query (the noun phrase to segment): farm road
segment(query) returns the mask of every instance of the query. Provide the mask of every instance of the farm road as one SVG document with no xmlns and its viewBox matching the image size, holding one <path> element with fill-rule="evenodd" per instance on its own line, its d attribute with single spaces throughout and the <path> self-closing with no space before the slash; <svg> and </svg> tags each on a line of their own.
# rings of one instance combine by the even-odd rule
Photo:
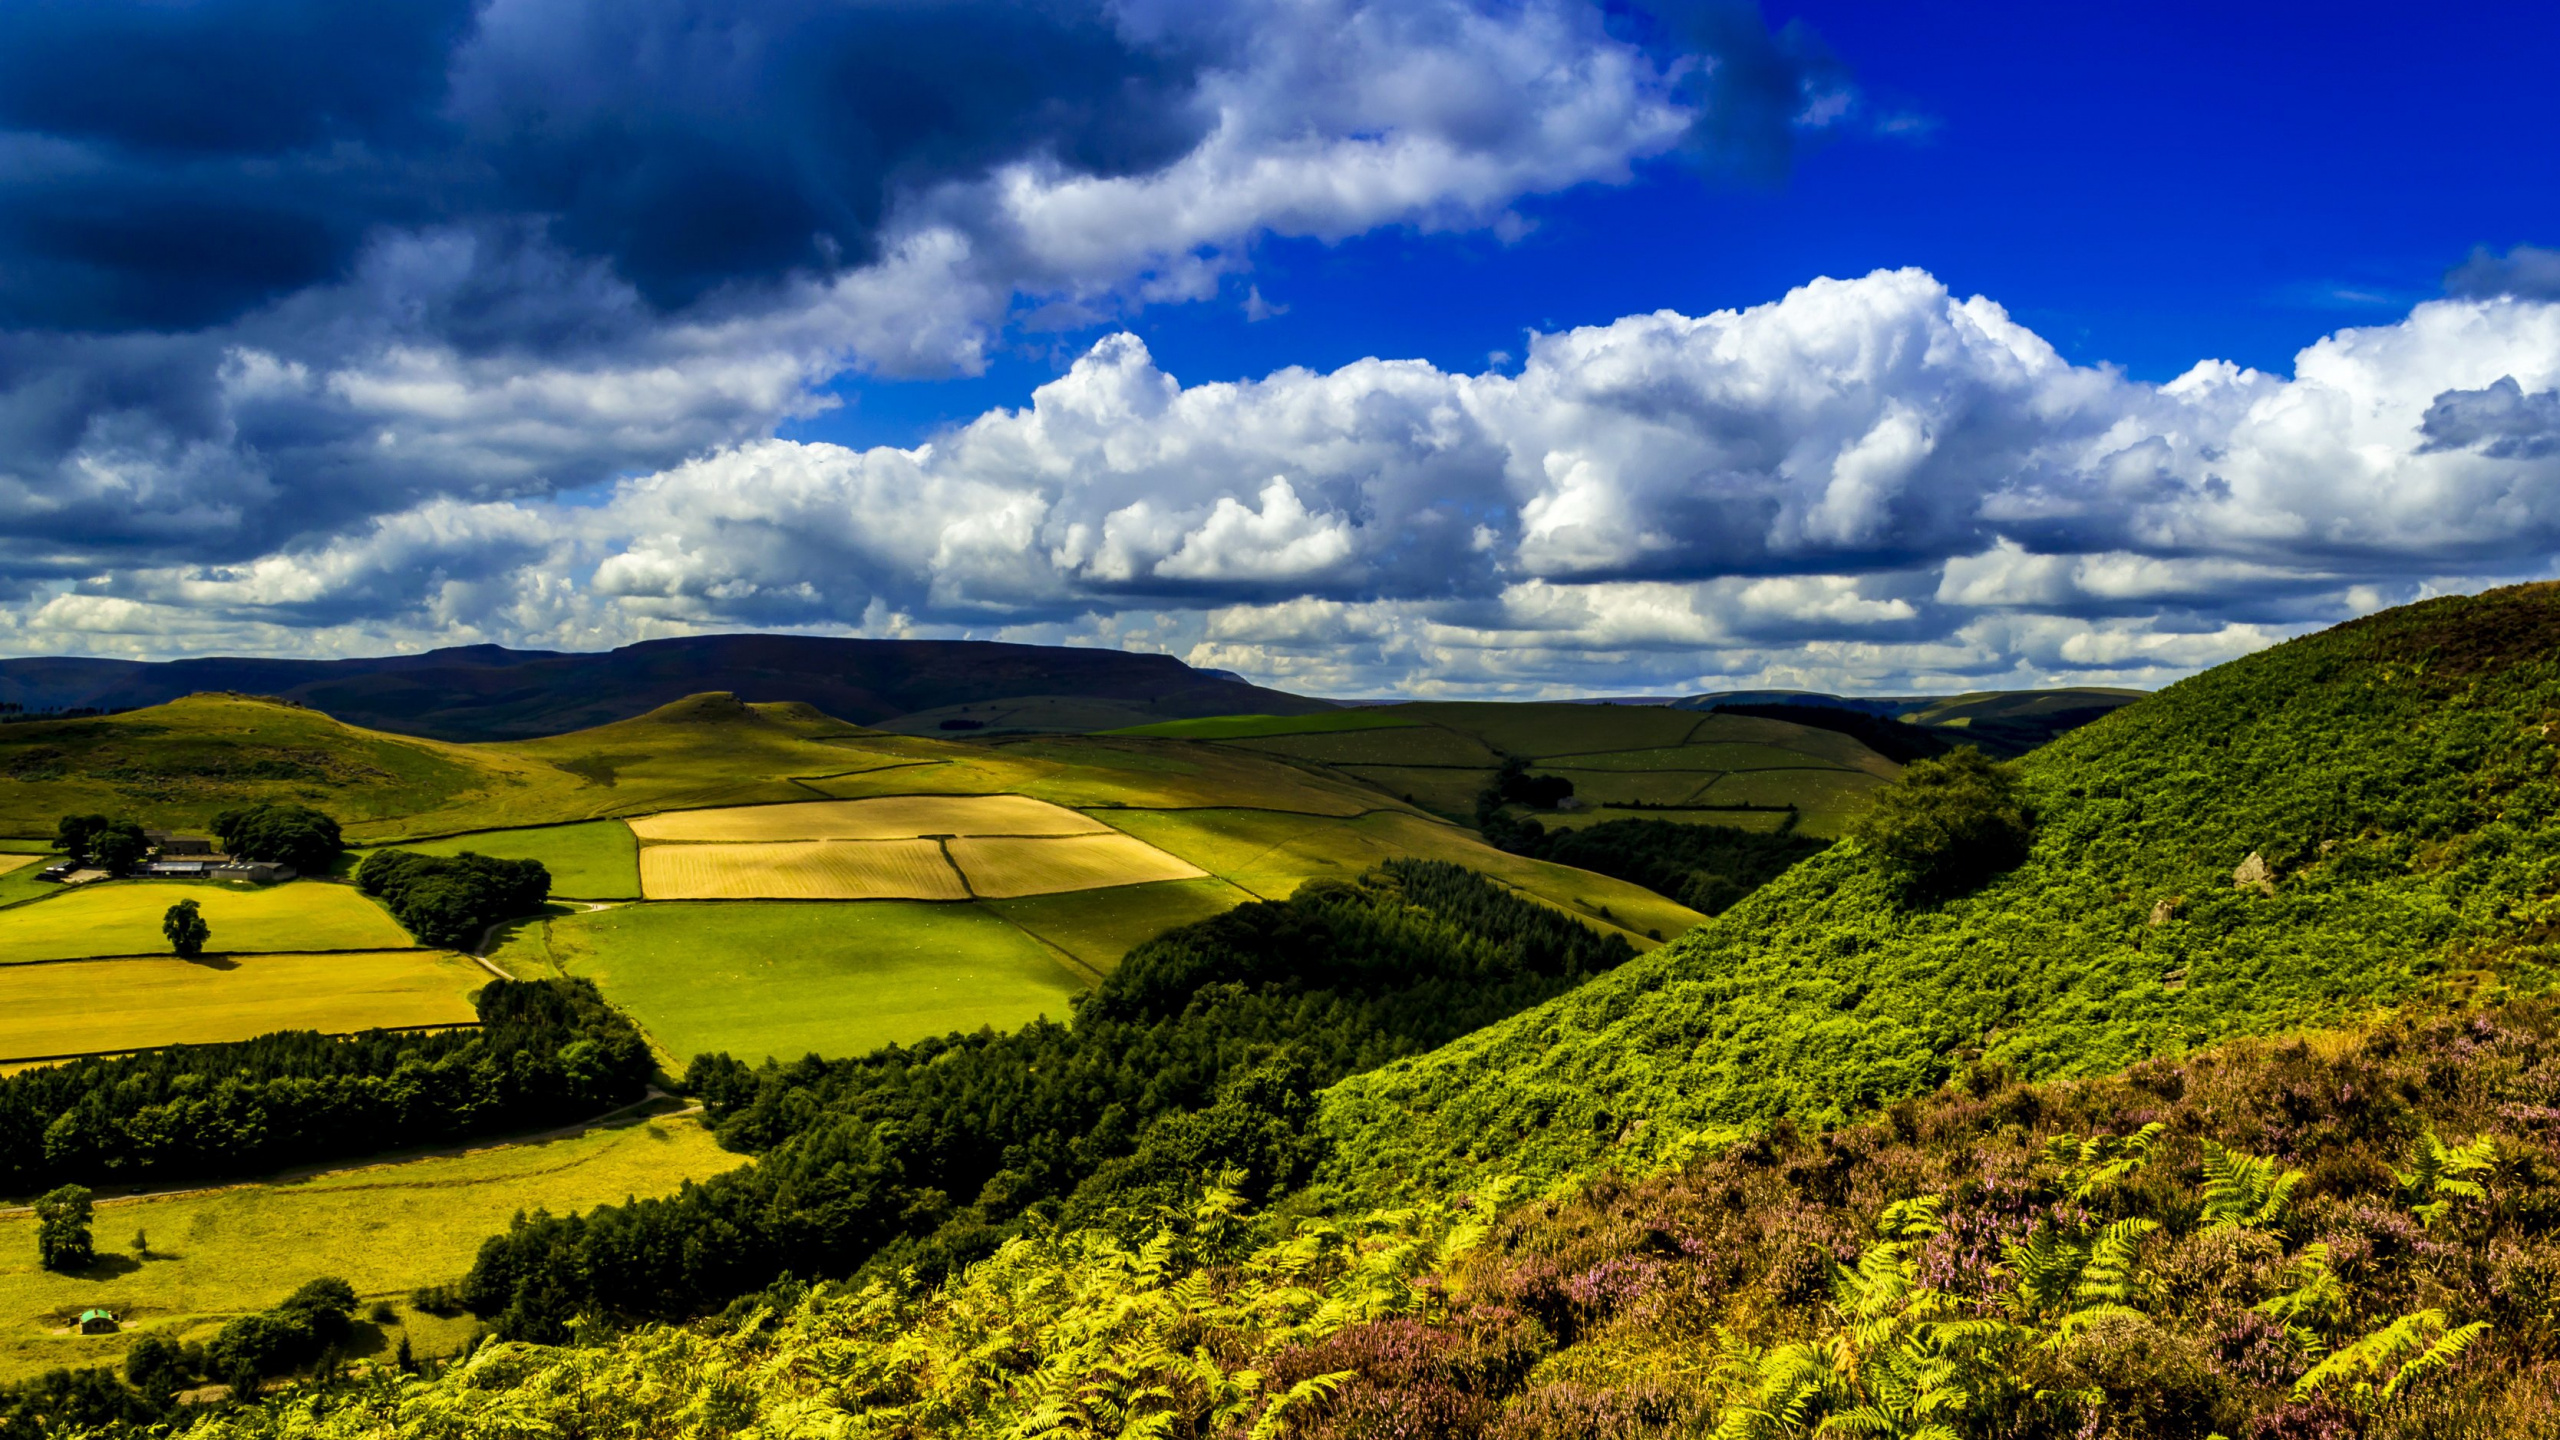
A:
<svg viewBox="0 0 2560 1440">
<path fill-rule="evenodd" d="M 536 914 L 498 920 L 485 928 L 467 955 L 495 978 L 510 980 L 515 978 L 493 962 L 488 953 L 498 932 L 503 928 L 542 917 Z M 630 902 L 616 901 L 561 901 L 561 903 L 579 906 L 586 913 L 608 910 Z"/>
</svg>

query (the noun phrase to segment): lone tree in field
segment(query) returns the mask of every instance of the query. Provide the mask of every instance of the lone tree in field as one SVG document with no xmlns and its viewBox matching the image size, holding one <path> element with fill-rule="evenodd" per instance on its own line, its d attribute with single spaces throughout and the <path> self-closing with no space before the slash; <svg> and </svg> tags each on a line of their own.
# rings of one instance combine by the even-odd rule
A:
<svg viewBox="0 0 2560 1440">
<path fill-rule="evenodd" d="M 1906 899 L 1928 903 L 1974 889 L 2024 859 L 2032 832 L 2033 819 L 2017 792 L 2013 772 L 1968 746 L 1940 758 L 1913 761 L 1895 783 L 1878 792 L 1870 809 L 1853 827 L 1850 835 L 1876 856 L 1887 878 Z"/>
<path fill-rule="evenodd" d="M 40 1264 L 51 1271 L 74 1271 L 89 1265 L 96 1258 L 91 1233 L 92 1191 L 76 1184 L 62 1186 L 40 1197 L 34 1207 L 38 1222 L 37 1237 Z"/>
<path fill-rule="evenodd" d="M 165 912 L 163 926 L 164 934 L 178 956 L 188 959 L 199 958 L 210 936 L 209 924 L 202 918 L 197 900 L 187 899 L 174 904 Z"/>
</svg>

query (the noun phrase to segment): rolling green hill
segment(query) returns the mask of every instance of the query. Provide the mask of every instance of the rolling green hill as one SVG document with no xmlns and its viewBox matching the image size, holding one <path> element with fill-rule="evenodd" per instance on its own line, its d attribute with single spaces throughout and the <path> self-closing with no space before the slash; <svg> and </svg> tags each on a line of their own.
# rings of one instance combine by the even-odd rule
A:
<svg viewBox="0 0 2560 1440">
<path fill-rule="evenodd" d="M 1321 1122 L 1334 1142 L 1334 1180 L 1357 1194 L 1459 1184 L 1492 1169 L 1554 1179 L 1595 1164 L 1675 1154 L 1697 1137 L 1785 1117 L 1829 1125 L 1936 1086 L 1980 1062 L 2028 1077 L 2097 1073 L 2234 1035 L 2350 1020 L 2424 991 L 2490 995 L 2549 982 L 2560 888 L 2560 586 L 2540 585 L 2430 602 L 2366 618 L 2226 665 L 2140 701 L 2023 758 L 2017 772 L 2039 819 L 2028 858 L 1975 893 L 1928 907 L 1900 903 L 1859 845 L 1834 846 L 1679 941 L 1564 997 L 1421 1057 L 1346 1081 L 1326 1096 Z M 2270 869 L 2264 885 L 2234 882 L 2253 855 Z"/>
</svg>

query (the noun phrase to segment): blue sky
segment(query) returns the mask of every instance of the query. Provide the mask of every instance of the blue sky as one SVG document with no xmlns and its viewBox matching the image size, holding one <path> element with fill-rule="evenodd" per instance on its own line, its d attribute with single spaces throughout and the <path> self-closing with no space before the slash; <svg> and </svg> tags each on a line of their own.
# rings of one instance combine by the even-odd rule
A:
<svg viewBox="0 0 2560 1440">
<path fill-rule="evenodd" d="M 1918 265 L 1961 292 L 1991 294 L 2073 360 L 2164 382 L 2206 357 L 2288 372 L 2296 350 L 2338 327 L 2395 318 L 2440 291 L 2444 273 L 2476 249 L 2560 243 L 2560 111 L 2547 98 L 2560 64 L 2560 9 L 2496 5 L 2406 9 L 2188 4 L 1917 3 L 1769 4 L 1768 23 L 1810 27 L 1848 66 L 1873 107 L 1910 117 L 1911 129 L 1810 144 L 1784 174 L 1747 178 L 1664 162 L 1634 185 L 1593 185 L 1521 205 L 1537 226 L 1524 240 L 1382 232 L 1337 243 L 1267 239 L 1221 302 L 1153 311 L 1131 326 L 1184 381 L 1241 379 L 1292 364 L 1330 368 L 1365 356 L 1424 357 L 1445 368 L 1482 369 L 1496 351 L 1521 355 L 1523 331 L 1597 323 L 1663 307 L 1694 313 L 1763 303 L 1808 278 Z M 1079 353 L 1085 332 L 1043 345 L 1026 340 L 976 379 L 925 385 L 843 385 L 849 406 L 790 433 L 856 444 L 913 442 L 935 427 L 1021 400 Z M 1246 284 L 1287 313 L 1248 322 L 1241 306 Z"/>
<path fill-rule="evenodd" d="M 964 635 L 1155 648 L 1317 693 L 1549 694 L 1787 683 L 1866 691 L 2076 682 L 2150 684 L 2386 603 L 2551 573 L 2560 526 L 2560 123 L 2545 100 L 2560 30 L 2548 9 L 1724 3 L 1720 0 L 629 0 L 31 0 L 0 15 L 0 648 L 16 653 L 366 653 L 485 641 L 582 649 L 705 629 Z"/>
</svg>

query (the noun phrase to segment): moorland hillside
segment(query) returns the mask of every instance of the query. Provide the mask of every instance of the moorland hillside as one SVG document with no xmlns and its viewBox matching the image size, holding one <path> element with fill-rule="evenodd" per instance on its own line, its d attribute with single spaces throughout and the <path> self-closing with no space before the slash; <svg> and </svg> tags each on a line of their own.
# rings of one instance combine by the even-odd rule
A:
<svg viewBox="0 0 2560 1440">
<path fill-rule="evenodd" d="M 607 1435 L 924 1437 L 1068 1434 L 1466 1440 L 1803 1440 L 1807 1437 L 2429 1440 L 2559 1434 L 2560 1151 L 2550 1130 L 2560 1042 L 2549 1006 L 2529 1003 L 2466 1015 L 2409 1017 L 2357 1034 L 2242 1041 L 2088 1080 L 2023 1084 L 1989 1071 L 1867 1122 L 1814 1135 L 1785 1125 L 1645 1179 L 1605 1177 L 1572 1193 L 1503 1207 L 1505 1190 L 1278 1225 L 1257 1224 L 1231 1192 L 1092 1229 L 1035 1228 L 943 1285 L 885 1273 L 862 1284 L 784 1284 L 702 1324 L 654 1325 L 568 1347 L 491 1343 L 443 1374 L 365 1381 L 205 1417 L 200 1440 Z M 150 1412 L 97 1386 L 90 1417 Z M 77 1415 L 69 1396 L 29 1390 L 21 1407 Z"/>
<path fill-rule="evenodd" d="M 2227 1037 L 2353 1019 L 2424 990 L 2488 996 L 2548 979 L 2560 858 L 2560 586 L 2536 585 L 2423 603 L 2356 621 L 2214 669 L 2075 731 L 2016 763 L 2020 791 L 2037 819 L 2024 860 L 1971 893 L 1923 903 L 1900 895 L 1867 846 L 1841 845 L 1814 857 L 1674 945 L 1443 1050 L 1348 1080 L 1325 1097 L 1336 1179 L 1359 1195 L 1459 1185 L 1492 1170 L 1555 1178 L 1612 1155 L 1672 1154 L 1702 1138 L 1788 1117 L 1807 1126 L 1847 1121 L 1987 1063 L 2027 1077 L 2095 1074 Z"/>
<path fill-rule="evenodd" d="M 1100 729 L 1170 718 L 1245 712 L 1302 713 L 1328 705 L 1192 668 L 1169 656 L 991 642 L 878 640 L 776 635 L 727 635 L 650 640 L 603 653 L 516 651 L 488 644 L 412 655 L 325 661 L 227 657 L 151 662 L 55 657 L 0 660 L 0 700 L 35 709 L 149 707 L 204 690 L 280 696 L 365 727 L 452 741 L 533 738 L 625 720 L 696 693 L 727 690 L 773 701 L 795 701 L 867 725 L 915 717 L 917 729 L 936 730 L 946 718 L 967 729 Z"/>
</svg>

